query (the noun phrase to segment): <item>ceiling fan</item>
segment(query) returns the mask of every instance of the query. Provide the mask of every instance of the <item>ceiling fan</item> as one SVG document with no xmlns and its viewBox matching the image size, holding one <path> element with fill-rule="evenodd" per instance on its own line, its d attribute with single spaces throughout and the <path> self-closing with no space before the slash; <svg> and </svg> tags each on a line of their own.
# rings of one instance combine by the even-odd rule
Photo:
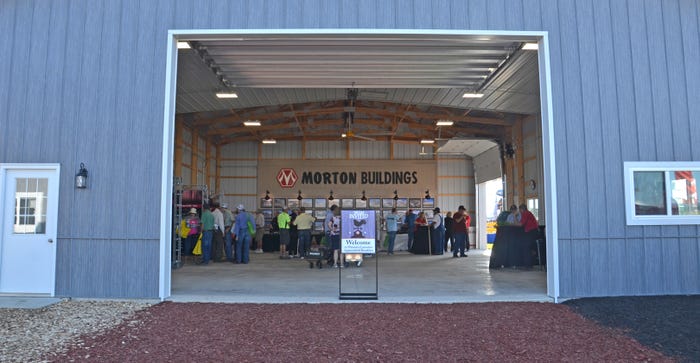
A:
<svg viewBox="0 0 700 363">
<path fill-rule="evenodd" d="M 354 121 L 355 105 L 357 98 L 358 94 L 358 90 L 354 88 L 348 88 L 347 91 L 347 98 L 346 105 L 344 109 L 345 131 L 341 135 L 341 137 L 346 138 L 351 138 L 349 137 L 370 141 L 375 141 L 375 139 L 370 137 L 357 134 L 353 133 L 352 126 Z"/>
</svg>

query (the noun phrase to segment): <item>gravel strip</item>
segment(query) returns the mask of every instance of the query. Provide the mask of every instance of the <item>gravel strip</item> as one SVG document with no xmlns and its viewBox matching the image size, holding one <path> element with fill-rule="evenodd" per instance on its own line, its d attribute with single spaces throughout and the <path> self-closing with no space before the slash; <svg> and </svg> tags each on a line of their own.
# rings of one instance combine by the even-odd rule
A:
<svg viewBox="0 0 700 363">
<path fill-rule="evenodd" d="M 106 331 L 118 325 L 123 321 L 133 316 L 135 312 L 151 305 L 141 301 L 84 301 L 66 300 L 41 309 L 0 309 L 0 362 L 32 362 L 43 361 L 41 357 L 51 352 L 62 353 L 66 351 L 68 346 L 80 346 L 82 342 L 81 336 L 88 337 L 97 333 Z"/>
</svg>

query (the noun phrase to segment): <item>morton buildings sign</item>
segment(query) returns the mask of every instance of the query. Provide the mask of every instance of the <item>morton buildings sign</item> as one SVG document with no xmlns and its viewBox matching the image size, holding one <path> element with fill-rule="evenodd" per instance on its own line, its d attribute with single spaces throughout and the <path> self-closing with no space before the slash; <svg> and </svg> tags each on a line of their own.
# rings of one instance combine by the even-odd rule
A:
<svg viewBox="0 0 700 363">
<path fill-rule="evenodd" d="M 299 188 L 307 195 L 312 196 L 317 189 L 319 195 L 328 193 L 327 187 L 335 192 L 339 196 L 344 195 L 355 195 L 364 190 L 374 195 L 392 193 L 395 189 L 402 195 L 422 194 L 427 188 L 435 189 L 436 181 L 436 162 L 432 160 L 269 160 L 259 164 L 258 171 L 258 190 L 277 190 L 277 194 L 293 193 L 296 197 L 296 192 Z"/>
</svg>

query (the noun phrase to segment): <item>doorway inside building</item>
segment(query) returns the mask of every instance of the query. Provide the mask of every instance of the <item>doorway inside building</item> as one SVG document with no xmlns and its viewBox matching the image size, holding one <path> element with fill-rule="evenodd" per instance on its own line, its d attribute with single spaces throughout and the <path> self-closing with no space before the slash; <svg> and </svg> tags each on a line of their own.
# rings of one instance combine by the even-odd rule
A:
<svg viewBox="0 0 700 363">
<path fill-rule="evenodd" d="M 257 83 L 234 85 L 221 76 L 231 73 L 224 59 L 237 49 L 228 44 L 226 35 L 207 41 L 183 34 L 177 36 L 191 47 L 178 55 L 178 87 L 174 114 L 173 174 L 185 186 L 206 186 L 210 195 L 232 207 L 242 203 L 249 209 L 270 210 L 269 221 L 273 216 L 278 198 L 290 204 L 311 198 L 314 214 L 324 208 L 315 208 L 316 200 L 324 199 L 327 205 L 331 195 L 341 203 L 347 199 L 354 209 L 365 195 L 368 205 L 377 198 L 380 211 L 384 213 L 384 200 L 392 200 L 395 207 L 398 200 L 425 199 L 425 194 L 433 193 L 433 206 L 439 205 L 444 210 L 456 210 L 459 205 L 469 205 L 471 215 L 477 215 L 476 191 L 473 160 L 469 161 L 464 150 L 455 150 L 451 142 L 469 148 L 471 141 L 484 140 L 484 131 L 503 156 L 514 139 L 513 126 L 519 124 L 521 133 L 527 116 L 493 111 L 485 108 L 424 103 L 427 98 L 440 99 L 451 92 L 455 103 L 471 102 L 462 88 L 454 94 L 456 86 L 437 91 L 431 87 L 402 86 L 398 80 L 409 77 L 391 77 L 394 87 L 363 86 L 362 82 L 340 84 L 322 80 L 320 76 L 298 77 L 295 84 L 273 85 L 265 74 L 276 74 L 270 69 L 259 69 Z M 389 192 L 380 188 L 368 192 L 366 186 L 349 193 L 332 186 L 295 188 L 272 187 L 272 180 L 260 181 L 260 165 L 290 158 L 310 165 L 323 160 L 349 160 L 406 163 L 416 160 L 435 163 L 435 183 L 406 192 L 392 186 Z M 406 253 L 402 258 L 383 262 L 397 264 L 397 270 L 404 269 L 404 275 L 426 276 L 417 265 L 436 272 L 435 277 L 423 279 L 427 290 L 443 277 L 448 276 L 467 283 L 474 276 L 502 284 L 479 295 L 493 298 L 503 286 L 509 286 L 508 279 L 499 280 L 497 272 L 488 270 L 488 262 L 472 262 L 471 270 L 453 269 L 458 260 L 435 256 L 418 262 L 412 259 L 419 257 Z M 189 287 L 193 295 L 219 294 L 212 290 L 196 292 L 196 277 L 206 278 L 207 272 L 188 265 L 164 273 L 166 281 L 172 276 L 172 293 L 180 296 Z M 242 300 L 244 296 L 254 296 L 255 285 L 246 290 L 240 279 L 262 277 L 264 273 L 251 267 L 237 278 L 223 284 L 222 291 L 227 291 Z M 546 296 L 547 284 L 544 272 L 533 271 L 532 296 Z M 263 254 L 259 259 L 281 269 L 302 267 L 276 260 Z M 390 286 L 416 287 L 417 293 L 397 296 L 422 296 L 414 279 L 394 281 Z M 443 119 L 454 119 L 463 124 L 458 132 L 436 124 Z M 462 39 L 466 48 L 478 44 L 488 52 L 497 47 L 498 39 L 485 45 Z M 289 289 L 285 296 L 298 296 L 304 289 L 277 280 Z M 523 53 L 514 64 L 523 66 L 533 59 L 531 54 Z M 442 291 L 447 296 L 466 296 L 447 285 Z M 291 35 L 290 48 L 297 42 L 309 42 L 304 36 Z M 522 42 L 539 40 L 539 36 L 521 35 Z M 538 85 L 534 98 L 539 98 L 539 76 L 530 74 Z M 218 90 L 234 99 L 214 98 Z M 541 116 L 531 117 L 531 124 L 541 124 Z M 266 208 L 263 199 L 269 195 L 272 208 Z M 348 69 L 353 69 L 352 60 L 344 57 Z M 399 35 L 401 43 L 416 39 Z M 431 211 L 432 207 L 421 204 L 420 211 Z M 538 69 L 538 56 L 534 54 L 534 70 Z M 347 95 L 351 90 L 357 90 L 356 99 Z M 168 248 L 170 267 L 174 249 Z M 311 278 L 292 279 L 297 282 L 315 280 Z M 371 71 L 365 71 L 365 80 L 373 76 Z M 254 39 L 264 45 L 265 36 Z M 323 36 L 325 42 L 339 40 Z M 508 92 L 502 92 L 499 97 L 505 100 Z M 539 113 L 540 105 L 536 100 L 534 107 Z M 195 60 L 206 66 L 194 67 Z M 234 267 L 221 264 L 216 269 Z M 204 88 L 201 79 L 211 83 Z M 513 42 L 511 38 L 503 37 L 502 41 Z M 383 56 L 397 60 L 397 55 Z M 486 67 L 485 72 L 497 72 Z"/>
</svg>

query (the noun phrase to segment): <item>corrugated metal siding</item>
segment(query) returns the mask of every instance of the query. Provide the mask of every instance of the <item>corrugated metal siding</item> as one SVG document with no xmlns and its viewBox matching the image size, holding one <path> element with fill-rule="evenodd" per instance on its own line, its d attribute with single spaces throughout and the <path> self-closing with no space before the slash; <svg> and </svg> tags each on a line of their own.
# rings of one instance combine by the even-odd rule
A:
<svg viewBox="0 0 700 363">
<path fill-rule="evenodd" d="M 500 178 L 502 174 L 501 167 L 501 161 L 500 150 L 498 146 L 496 146 L 483 153 L 474 157 L 473 160 L 475 179 L 475 184 L 483 183 L 490 180 Z"/>
<path fill-rule="evenodd" d="M 221 146 L 221 153 L 222 157 L 244 159 L 256 159 L 258 156 L 258 144 L 253 142 L 241 142 L 237 143 L 234 143 Z"/>
<path fill-rule="evenodd" d="M 622 162 L 641 160 L 698 160 L 700 132 L 700 81 L 699 2 L 691 0 L 645 1 L 564 0 L 555 2 L 543 0 L 412 2 L 367 1 L 363 3 L 316 1 L 255 2 L 167 1 L 16 1 L 4 1 L 0 13 L 0 48 L 11 51 L 12 56 L 0 57 L 0 162 L 58 162 L 71 171 L 84 161 L 90 172 L 89 190 L 74 190 L 72 172 L 61 173 L 61 218 L 58 231 L 59 239 L 92 238 L 106 239 L 104 245 L 119 245 L 119 238 L 157 240 L 159 215 L 148 212 L 159 203 L 165 51 L 167 29 L 210 28 L 355 28 L 542 30 L 549 32 L 559 220 L 561 296 L 619 295 L 675 292 L 700 293 L 698 226 L 641 227 L 624 225 Z M 62 295 L 82 295 L 94 277 L 78 263 L 100 261 L 107 258 L 91 243 L 65 245 L 68 250 L 60 254 L 57 265 L 70 267 L 57 275 Z M 280 143 L 273 149 L 263 147 L 263 158 L 300 158 L 300 145 Z M 146 266 L 154 266 L 159 252 L 156 248 L 140 253 Z M 115 248 L 109 258 L 120 260 L 134 257 L 133 252 Z M 597 265 L 610 266 L 606 277 L 590 270 Z M 662 251 L 679 242 L 680 256 Z M 70 257 L 82 253 L 90 254 L 78 262 Z M 124 225 L 154 226 L 123 230 Z M 679 286 L 666 287 L 669 280 L 679 280 Z M 129 279 L 120 268 L 121 282 Z M 608 246 L 605 253 L 592 252 Z M 670 267 L 680 263 L 680 272 Z"/>
<path fill-rule="evenodd" d="M 261 155 L 263 159 L 298 159 L 302 157 L 302 142 L 298 141 L 279 141 L 275 144 L 270 144 L 262 145 L 262 151 Z"/>
<path fill-rule="evenodd" d="M 464 205 L 471 216 L 473 220 L 472 225 L 475 225 L 475 211 L 476 209 L 475 188 L 473 166 L 472 158 L 439 158 L 437 162 L 438 164 L 438 191 L 430 191 L 436 199 L 436 206 L 440 207 L 443 212 L 451 211 L 455 212 L 460 205 Z"/>
<path fill-rule="evenodd" d="M 390 145 L 388 142 L 366 141 L 350 141 L 350 159 L 390 159 Z"/>
<path fill-rule="evenodd" d="M 306 143 L 305 153 L 306 159 L 346 159 L 346 141 L 311 141 Z"/>
<path fill-rule="evenodd" d="M 57 243 L 57 256 L 56 287 L 56 295 L 63 297 L 119 298 L 158 298 L 158 264 L 154 256 L 158 256 L 159 246 L 159 240 L 123 239 L 116 237 L 108 240 L 92 239 L 68 239 L 58 238 Z"/>
<path fill-rule="evenodd" d="M 420 145 L 416 144 L 411 144 L 397 143 L 393 145 L 393 159 L 415 159 L 421 156 L 419 154 L 421 150 Z"/>
</svg>

